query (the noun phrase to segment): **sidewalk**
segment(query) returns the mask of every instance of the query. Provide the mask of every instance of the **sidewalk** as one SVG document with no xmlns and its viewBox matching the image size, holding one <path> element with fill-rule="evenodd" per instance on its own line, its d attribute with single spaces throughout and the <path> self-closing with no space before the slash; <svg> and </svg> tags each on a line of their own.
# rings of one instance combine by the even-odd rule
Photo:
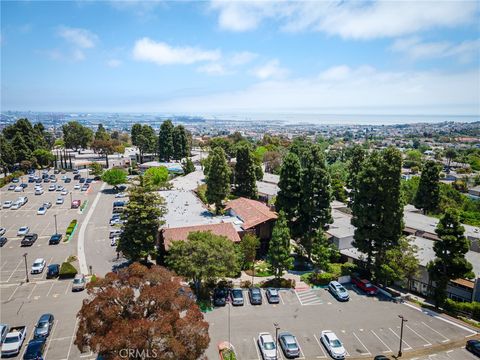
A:
<svg viewBox="0 0 480 360">
<path fill-rule="evenodd" d="M 300 275 L 289 272 L 286 272 L 282 277 L 286 279 L 291 279 L 295 280 L 295 284 L 296 284 L 295 288 L 298 289 L 303 288 L 303 289 L 311 287 L 300 279 Z M 233 282 L 235 286 L 239 286 L 242 281 L 248 281 L 252 282 L 252 276 L 247 274 L 243 271 L 242 270 L 240 278 L 234 278 L 228 279 Z M 254 279 L 254 284 L 258 284 L 261 282 L 273 279 L 275 277 L 273 276 L 263 277 L 259 277 L 255 276 Z"/>
</svg>

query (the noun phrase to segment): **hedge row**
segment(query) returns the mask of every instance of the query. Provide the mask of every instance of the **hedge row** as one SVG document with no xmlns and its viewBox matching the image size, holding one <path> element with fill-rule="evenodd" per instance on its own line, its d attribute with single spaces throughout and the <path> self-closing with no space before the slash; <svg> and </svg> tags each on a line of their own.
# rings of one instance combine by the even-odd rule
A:
<svg viewBox="0 0 480 360">
<path fill-rule="evenodd" d="M 460 313 L 465 314 L 475 320 L 480 321 L 480 302 L 457 302 L 448 298 L 444 303 L 443 307 L 447 312 Z"/>
<path fill-rule="evenodd" d="M 303 274 L 301 277 L 301 280 L 311 285 L 320 286 L 326 286 L 330 281 L 337 280 L 341 276 L 347 276 L 352 274 L 357 268 L 355 264 L 351 263 L 342 263 L 344 264 L 337 263 L 329 264 L 328 272 L 316 273 L 315 272 Z"/>
<path fill-rule="evenodd" d="M 11 182 L 14 178 L 17 178 L 22 176 L 25 174 L 21 171 L 16 171 L 11 174 L 6 176 L 6 177 L 0 179 L 0 187 L 2 187 L 7 184 Z"/>
<path fill-rule="evenodd" d="M 70 236 L 73 232 L 75 228 L 75 227 L 77 224 L 77 220 L 75 219 L 73 220 L 72 220 L 67 228 L 66 233 L 67 236 Z"/>
</svg>

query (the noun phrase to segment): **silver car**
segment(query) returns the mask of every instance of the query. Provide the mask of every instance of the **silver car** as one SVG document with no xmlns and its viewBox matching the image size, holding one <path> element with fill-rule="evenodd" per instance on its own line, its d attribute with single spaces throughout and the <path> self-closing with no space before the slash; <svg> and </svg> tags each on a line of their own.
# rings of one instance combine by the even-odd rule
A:
<svg viewBox="0 0 480 360">
<path fill-rule="evenodd" d="M 82 291 L 85 289 L 86 283 L 85 275 L 81 274 L 77 274 L 73 280 L 72 287 L 72 292 L 75 291 Z"/>
<path fill-rule="evenodd" d="M 244 300 L 243 293 L 242 289 L 238 288 L 235 288 L 230 290 L 230 296 L 232 304 L 232 305 L 237 306 L 243 306 L 244 304 Z"/>
<path fill-rule="evenodd" d="M 299 357 L 300 355 L 300 348 L 297 340 L 295 336 L 288 332 L 282 332 L 278 334 L 278 341 L 282 350 L 287 358 Z"/>
</svg>

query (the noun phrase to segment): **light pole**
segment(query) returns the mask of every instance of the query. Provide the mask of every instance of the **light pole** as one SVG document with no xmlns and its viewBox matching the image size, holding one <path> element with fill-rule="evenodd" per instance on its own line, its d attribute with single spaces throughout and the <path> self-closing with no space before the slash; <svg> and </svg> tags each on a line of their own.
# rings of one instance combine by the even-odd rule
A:
<svg viewBox="0 0 480 360">
<path fill-rule="evenodd" d="M 403 317 L 405 316 L 401 315 L 398 315 L 398 316 L 401 320 L 401 324 L 400 341 L 399 348 L 398 357 L 401 357 L 402 355 L 402 350 L 403 334 L 403 330 L 404 322 L 405 322 L 409 321 Z"/>
<path fill-rule="evenodd" d="M 27 261 L 27 253 L 25 253 L 23 254 L 25 263 L 26 283 L 27 282 L 28 284 L 29 280 L 28 274 Z"/>
<path fill-rule="evenodd" d="M 57 214 L 54 214 L 55 228 L 55 232 L 56 236 L 58 234 L 57 223 Z"/>
<path fill-rule="evenodd" d="M 274 323 L 273 325 L 275 326 L 275 359 L 277 360 L 278 358 L 278 330 L 280 329 L 278 323 Z"/>
<path fill-rule="evenodd" d="M 70 190 L 70 194 L 71 206 L 72 207 L 73 202 L 72 193 Z"/>
<path fill-rule="evenodd" d="M 229 300 L 227 298 L 228 304 L 227 303 L 228 309 L 228 336 L 229 348 L 231 345 L 231 333 L 230 316 L 230 309 L 231 305 Z"/>
</svg>

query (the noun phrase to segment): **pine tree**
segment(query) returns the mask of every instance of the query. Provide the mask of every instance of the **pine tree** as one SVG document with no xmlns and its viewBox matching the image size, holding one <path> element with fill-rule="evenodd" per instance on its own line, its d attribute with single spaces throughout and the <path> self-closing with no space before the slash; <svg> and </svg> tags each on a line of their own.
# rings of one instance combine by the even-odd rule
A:
<svg viewBox="0 0 480 360">
<path fill-rule="evenodd" d="M 174 154 L 174 145 L 173 138 L 174 126 L 170 120 L 167 120 L 162 123 L 160 129 L 158 145 L 158 150 L 160 161 L 164 161 L 169 162 L 173 158 Z"/>
<path fill-rule="evenodd" d="M 257 199 L 256 174 L 256 166 L 253 154 L 248 145 L 243 145 L 238 147 L 237 151 L 235 169 L 235 182 L 236 186 L 235 191 L 236 195 L 253 199 Z"/>
<path fill-rule="evenodd" d="M 138 123 L 137 123 L 133 125 L 131 129 L 131 139 L 132 145 L 136 146 L 140 145 L 138 143 L 138 137 L 142 131 L 142 125 Z"/>
<path fill-rule="evenodd" d="M 435 287 L 434 291 L 435 303 L 437 307 L 443 304 L 447 296 L 446 290 L 449 281 L 458 278 L 473 277 L 472 266 L 464 256 L 469 250 L 470 246 L 470 242 L 464 235 L 464 227 L 461 225 L 457 211 L 452 209 L 447 210 L 437 225 L 436 232 L 440 239 L 434 243 L 434 250 L 436 258 L 427 265 L 431 280 L 435 281 Z"/>
<path fill-rule="evenodd" d="M 32 155 L 32 153 L 20 132 L 17 132 L 13 138 L 11 142 L 11 144 L 15 153 L 16 161 L 19 162 L 26 160 L 30 160 Z"/>
<path fill-rule="evenodd" d="M 354 201 L 358 186 L 358 175 L 362 169 L 362 165 L 365 158 L 365 152 L 360 145 L 354 145 L 350 151 L 350 161 L 348 167 L 347 187 L 350 189 L 349 204 L 350 209 Z"/>
<path fill-rule="evenodd" d="M 311 254 L 311 259 L 314 265 L 319 269 L 324 270 L 328 270 L 328 266 L 338 253 L 334 246 L 328 240 L 323 229 L 319 229 L 313 238 Z"/>
<path fill-rule="evenodd" d="M 295 225 L 299 212 L 301 193 L 301 167 L 299 158 L 295 153 L 289 152 L 284 159 L 280 172 L 279 189 L 275 203 L 277 211 L 284 211 L 291 233 L 295 238 L 298 234 L 298 230 Z"/>
<path fill-rule="evenodd" d="M 330 183 L 330 176 L 325 163 L 325 159 L 321 150 L 318 145 L 312 145 L 304 154 L 304 158 L 301 162 L 305 164 L 302 171 L 302 180 L 301 178 L 302 193 L 300 203 L 299 220 L 299 224 L 302 234 L 301 243 L 310 258 L 312 246 L 314 236 L 319 229 L 324 229 L 326 225 L 333 222 L 330 205 L 332 198 Z"/>
<path fill-rule="evenodd" d="M 13 167 L 16 161 L 16 154 L 14 149 L 9 141 L 1 134 L 0 135 L 0 165 L 2 169 L 5 176 L 6 176 L 9 170 L 13 169 Z"/>
<path fill-rule="evenodd" d="M 280 278 L 285 270 L 291 269 L 293 265 L 293 257 L 291 256 L 290 245 L 290 233 L 285 216 L 284 212 L 280 210 L 279 216 L 273 229 L 269 245 L 269 248 L 267 256 L 267 260 L 271 267 L 276 278 Z"/>
<path fill-rule="evenodd" d="M 173 158 L 176 160 L 181 160 L 189 155 L 189 148 L 188 137 L 186 129 L 181 125 L 179 125 L 174 128 L 173 135 L 174 154 Z"/>
<path fill-rule="evenodd" d="M 221 147 L 217 147 L 210 151 L 208 163 L 209 161 L 209 167 L 208 176 L 206 180 L 207 188 L 206 192 L 207 202 L 215 204 L 217 215 L 220 211 L 222 206 L 222 202 L 230 192 L 230 168 L 227 163 L 225 153 Z"/>
<path fill-rule="evenodd" d="M 183 168 L 184 175 L 186 175 L 195 171 L 195 167 L 192 161 L 189 157 L 187 157 L 185 162 L 182 164 L 182 168 Z"/>
<path fill-rule="evenodd" d="M 435 161 L 430 160 L 425 163 L 421 175 L 418 189 L 414 199 L 414 204 L 417 208 L 422 209 L 424 214 L 438 210 L 439 203 L 440 199 L 440 194 L 439 179 L 440 169 Z"/>
</svg>

